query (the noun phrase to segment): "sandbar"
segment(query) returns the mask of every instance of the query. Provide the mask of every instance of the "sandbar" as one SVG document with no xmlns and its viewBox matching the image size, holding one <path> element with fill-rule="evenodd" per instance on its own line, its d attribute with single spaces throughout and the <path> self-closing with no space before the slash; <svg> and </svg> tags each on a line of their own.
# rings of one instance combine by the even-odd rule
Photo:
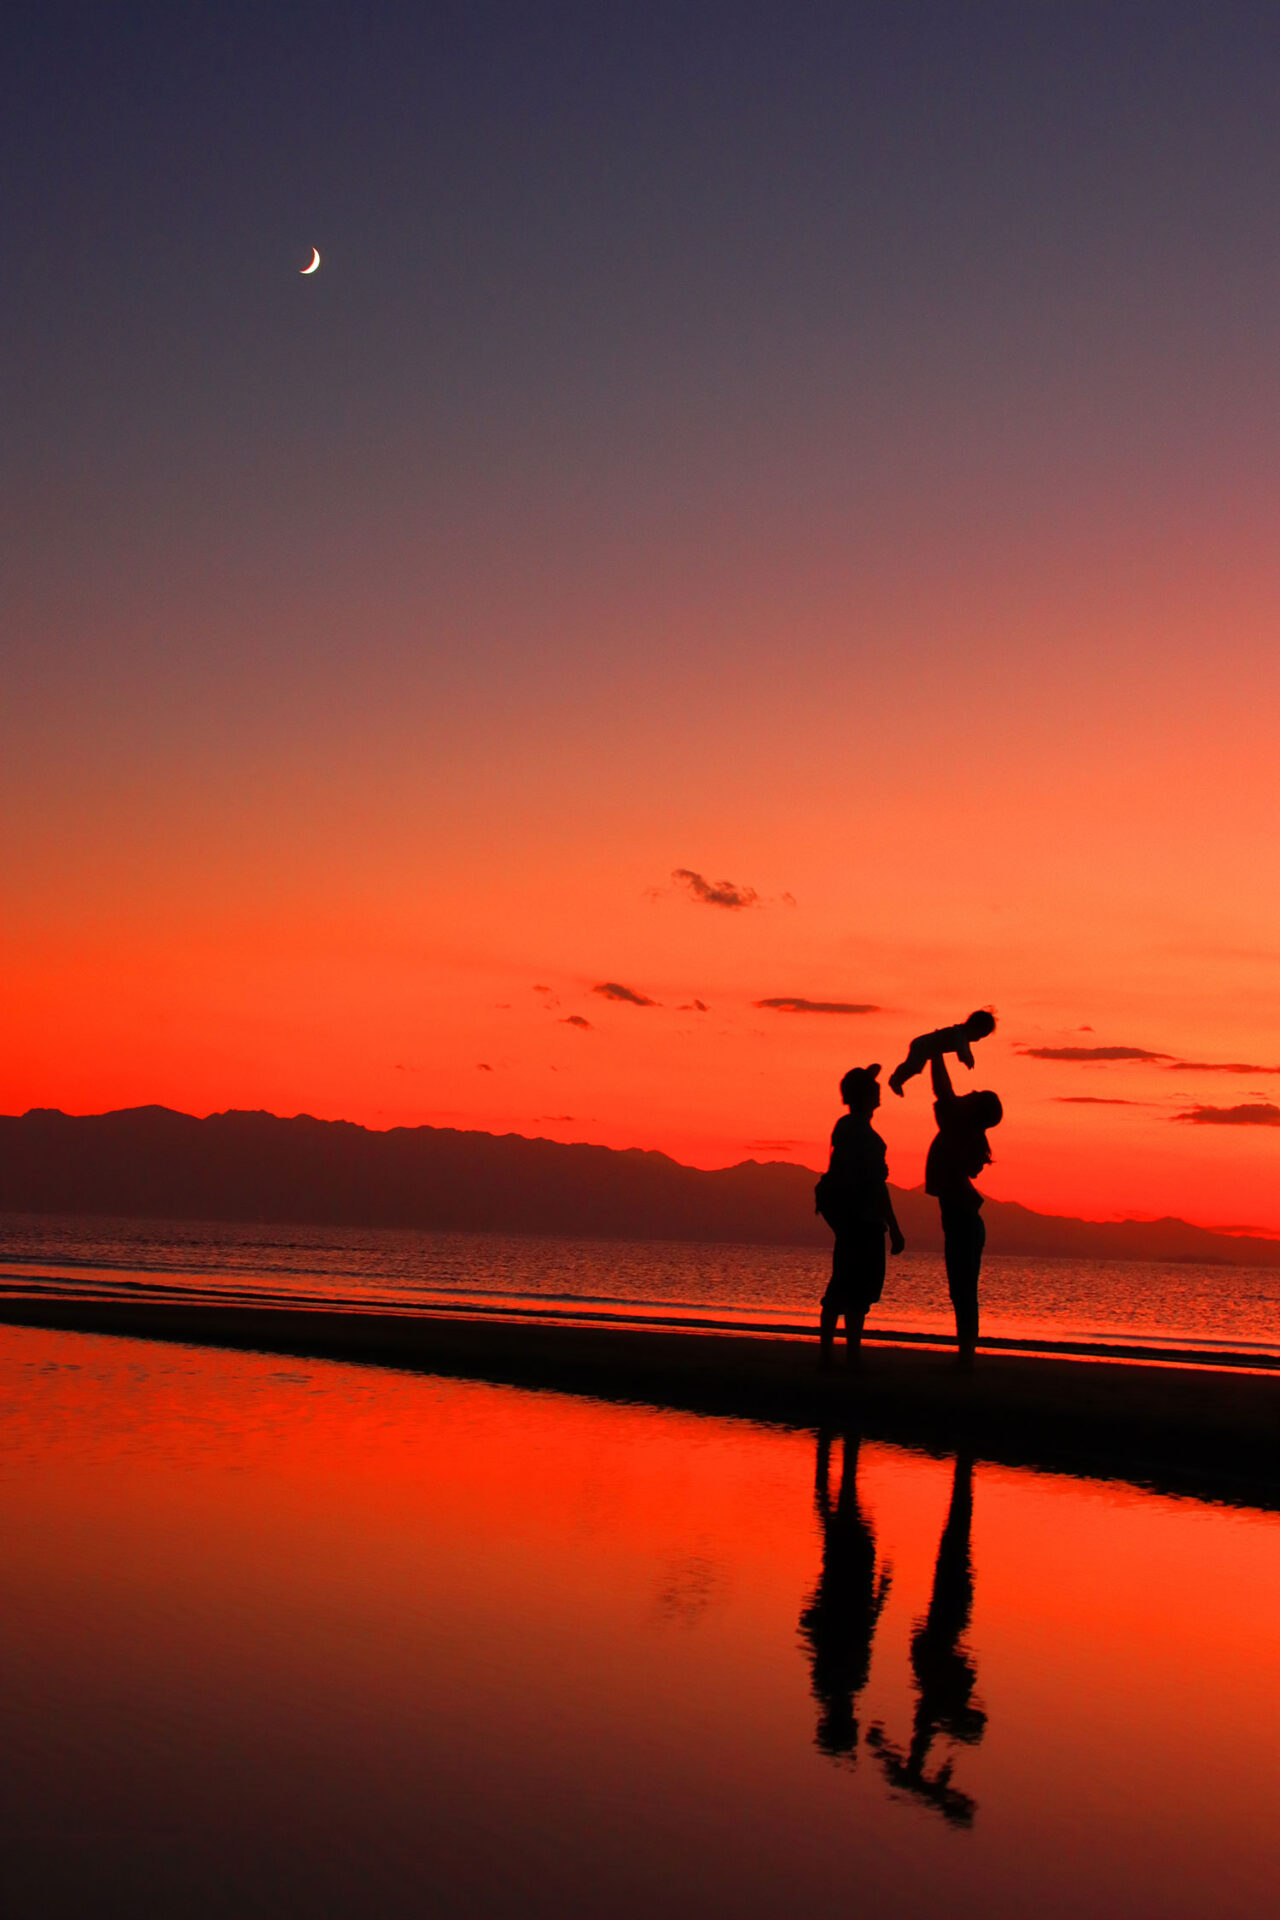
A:
<svg viewBox="0 0 1280 1920">
<path fill-rule="evenodd" d="M 0 1301 L 0 1323 L 370 1364 L 811 1428 L 831 1425 L 936 1451 L 965 1449 L 992 1460 L 1127 1480 L 1138 1484 L 1280 1509 L 1280 1375 L 1165 1364 L 1141 1364 L 982 1351 L 973 1374 L 958 1372 L 948 1351 L 876 1344 L 865 1349 L 860 1368 L 818 1369 L 816 1342 L 749 1335 L 557 1324 L 452 1315 L 194 1302 L 164 1303 L 14 1295 Z"/>
</svg>

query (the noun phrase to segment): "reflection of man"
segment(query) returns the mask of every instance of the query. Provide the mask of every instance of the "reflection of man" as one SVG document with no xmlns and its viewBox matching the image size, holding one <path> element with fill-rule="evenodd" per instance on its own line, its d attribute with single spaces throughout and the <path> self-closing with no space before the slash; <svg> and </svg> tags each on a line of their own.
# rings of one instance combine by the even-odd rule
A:
<svg viewBox="0 0 1280 1920">
<path fill-rule="evenodd" d="M 830 1493 L 831 1431 L 819 1432 L 814 1499 L 823 1538 L 823 1557 L 818 1583 L 800 1618 L 800 1631 L 810 1650 L 813 1694 L 820 1708 L 814 1743 L 831 1756 L 854 1755 L 859 1735 L 854 1701 L 868 1679 L 875 1629 L 889 1590 L 891 1575 L 887 1566 L 877 1574 L 876 1538 L 858 1503 L 856 1482 L 859 1439 L 857 1435 L 845 1436 L 838 1497 L 833 1504 Z"/>
<path fill-rule="evenodd" d="M 973 1462 L 969 1456 L 957 1454 L 950 1507 L 938 1549 L 933 1589 L 928 1611 L 912 1635 L 911 1660 L 918 1692 L 910 1747 L 905 1755 L 874 1728 L 867 1734 L 891 1783 L 932 1805 L 954 1824 L 970 1825 L 977 1807 L 971 1797 L 950 1785 L 954 1761 L 947 1758 L 932 1774 L 926 1771 L 931 1745 L 939 1732 L 968 1745 L 982 1740 L 987 1715 L 973 1699 L 977 1676 L 972 1655 L 961 1641 L 972 1616 L 973 1584 L 970 1546 Z"/>
</svg>

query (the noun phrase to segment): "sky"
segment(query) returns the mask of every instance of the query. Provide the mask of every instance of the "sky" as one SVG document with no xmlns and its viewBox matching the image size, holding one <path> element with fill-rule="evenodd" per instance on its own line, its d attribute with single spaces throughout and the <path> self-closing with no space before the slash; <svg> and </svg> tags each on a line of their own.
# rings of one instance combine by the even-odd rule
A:
<svg viewBox="0 0 1280 1920">
<path fill-rule="evenodd" d="M 0 708 L 0 1109 L 269 1108 L 384 1126 L 434 1124 L 659 1149 L 703 1167 L 771 1157 L 821 1165 L 847 1066 L 898 1061 L 913 1035 L 991 1005 L 999 1020 L 970 1077 L 1005 1101 L 987 1191 L 1055 1212 L 1280 1229 L 1280 898 L 1276 890 L 1280 367 L 1280 14 L 1260 4 L 1017 4 L 462 4 L 71 6 L 18 5 L 0 71 L 3 702 Z M 918 1183 L 932 1125 L 922 1080 L 881 1110 L 894 1181 Z"/>
</svg>

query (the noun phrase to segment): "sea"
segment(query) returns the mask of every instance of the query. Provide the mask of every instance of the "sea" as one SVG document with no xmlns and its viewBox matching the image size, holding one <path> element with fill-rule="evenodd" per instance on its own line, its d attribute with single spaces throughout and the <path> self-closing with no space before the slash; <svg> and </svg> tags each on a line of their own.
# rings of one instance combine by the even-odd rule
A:
<svg viewBox="0 0 1280 1920">
<path fill-rule="evenodd" d="M 647 1920 L 845 1920 L 852 1914 L 948 1920 L 1251 1920 L 1274 1910 L 1280 1870 L 1279 1516 L 1273 1511 L 817 1432 L 374 1367 L 0 1324 L 0 1910 L 7 1920 Z M 780 1269 L 811 1295 L 818 1265 L 748 1250 L 607 1249 L 239 1236 L 240 1273 L 345 1288 L 473 1287 L 478 1279 L 604 1298 L 601 1266 L 618 1289 L 770 1295 Z M 150 1238 L 150 1265 L 226 1281 L 228 1240 Z M 123 1231 L 76 1243 L 123 1273 L 141 1250 Z"/>
<path fill-rule="evenodd" d="M 822 1249 L 730 1244 L 582 1239 L 549 1236 L 137 1220 L 0 1213 L 0 1292 L 48 1290 L 130 1298 L 181 1298 L 432 1311 L 802 1334 L 812 1330 L 828 1267 Z M 1119 1343 L 1162 1351 L 1194 1349 L 1265 1362 L 1280 1358 L 1280 1267 L 991 1256 L 984 1261 L 981 1289 L 983 1335 L 1022 1343 Z M 883 1299 L 870 1318 L 867 1331 L 945 1336 L 951 1322 L 941 1257 L 908 1253 L 891 1261 Z"/>
</svg>

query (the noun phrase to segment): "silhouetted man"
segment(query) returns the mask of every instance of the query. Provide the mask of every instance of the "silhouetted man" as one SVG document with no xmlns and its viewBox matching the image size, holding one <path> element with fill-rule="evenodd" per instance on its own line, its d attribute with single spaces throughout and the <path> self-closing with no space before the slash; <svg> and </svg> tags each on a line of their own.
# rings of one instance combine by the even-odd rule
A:
<svg viewBox="0 0 1280 1920">
<path fill-rule="evenodd" d="M 830 1489 L 831 1431 L 819 1433 L 815 1482 L 815 1505 L 822 1532 L 822 1565 L 817 1585 L 800 1618 L 800 1630 L 810 1652 L 813 1694 L 819 1708 L 815 1744 L 831 1757 L 854 1756 L 859 1735 L 854 1705 L 868 1678 L 875 1630 L 892 1581 L 888 1566 L 878 1570 L 875 1534 L 859 1506 L 856 1484 L 859 1442 L 857 1434 L 845 1436 L 838 1497 L 832 1502 Z"/>
<path fill-rule="evenodd" d="M 881 1101 L 878 1064 L 852 1069 L 843 1076 L 839 1091 L 849 1111 L 837 1121 L 832 1134 L 829 1167 L 815 1188 L 815 1207 L 836 1233 L 831 1276 L 820 1306 L 820 1364 L 831 1365 L 836 1327 L 843 1316 L 850 1364 L 858 1364 L 865 1318 L 883 1291 L 886 1267 L 886 1233 L 894 1255 L 902 1253 L 905 1243 L 897 1222 L 888 1189 L 887 1155 L 884 1141 L 870 1123 Z"/>
</svg>

